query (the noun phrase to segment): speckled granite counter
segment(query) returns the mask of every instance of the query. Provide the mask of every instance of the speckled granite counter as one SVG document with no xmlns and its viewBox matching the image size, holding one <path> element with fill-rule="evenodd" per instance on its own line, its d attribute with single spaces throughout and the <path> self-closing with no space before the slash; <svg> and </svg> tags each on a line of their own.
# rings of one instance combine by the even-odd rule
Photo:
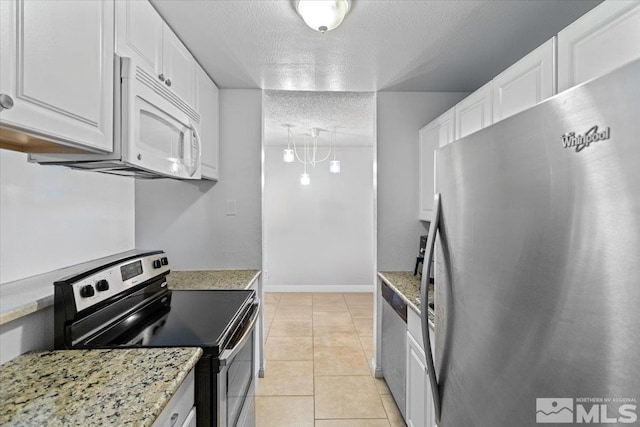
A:
<svg viewBox="0 0 640 427">
<path fill-rule="evenodd" d="M 412 309 L 420 315 L 419 299 L 420 297 L 421 276 L 414 276 L 412 271 L 383 271 L 378 273 L 378 276 L 396 292 L 407 304 Z M 434 299 L 434 293 L 433 284 L 429 284 L 428 289 L 428 303 L 433 303 Z M 429 308 L 427 313 L 430 321 L 433 325 L 434 321 L 433 310 Z"/>
<path fill-rule="evenodd" d="M 60 351 L 26 354 L 0 366 L 0 426 L 151 426 L 203 353 L 200 348 L 172 348 L 168 349 L 85 350 Z"/>
<path fill-rule="evenodd" d="M 260 270 L 198 270 L 196 271 L 171 271 L 168 277 L 168 285 L 170 289 L 181 290 L 197 290 L 220 289 L 247 289 L 260 275 Z"/>
</svg>

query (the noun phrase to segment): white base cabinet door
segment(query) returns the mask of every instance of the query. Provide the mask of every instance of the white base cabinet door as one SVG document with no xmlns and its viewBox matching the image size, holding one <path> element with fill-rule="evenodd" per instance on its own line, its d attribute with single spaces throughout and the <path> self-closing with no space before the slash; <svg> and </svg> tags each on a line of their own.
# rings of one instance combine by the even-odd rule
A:
<svg viewBox="0 0 640 427">
<path fill-rule="evenodd" d="M 616 1 L 609 0 L 602 3 L 558 33 L 558 88 L 559 92 L 605 74 L 635 59 L 640 58 L 640 4 L 637 0 L 625 1 L 620 0 Z"/>
<path fill-rule="evenodd" d="M 434 150 L 447 144 L 454 140 L 454 110 L 450 109 L 427 125 L 419 131 L 419 219 L 425 221 L 431 221 L 434 193 Z"/>
<path fill-rule="evenodd" d="M 198 77 L 197 81 L 198 85 L 197 95 L 198 99 L 198 111 L 200 115 L 200 132 L 202 148 L 201 167 L 201 173 L 203 178 L 217 181 L 220 177 L 219 170 L 219 89 L 202 68 L 197 67 L 197 71 Z"/>
<path fill-rule="evenodd" d="M 0 124 L 45 139 L 86 150 L 108 152 L 113 151 L 114 30 L 114 1 L 41 1 L 5 0 L 0 2 L 0 93 L 13 100 L 13 107 L 0 112 Z"/>
<path fill-rule="evenodd" d="M 194 423 L 195 421 L 195 374 L 193 368 L 178 389 L 154 422 L 152 427 L 183 427 L 191 425 L 187 422 Z"/>
<path fill-rule="evenodd" d="M 471 94 L 461 101 L 454 107 L 455 115 L 455 140 L 459 139 L 488 126 L 492 124 L 492 83 L 490 82 Z"/>
<path fill-rule="evenodd" d="M 435 427 L 435 412 L 424 353 L 422 349 L 410 333 L 407 333 L 407 381 L 406 420 L 408 427 Z"/>
<path fill-rule="evenodd" d="M 556 54 L 556 39 L 553 37 L 493 79 L 492 85 L 493 97 L 493 123 L 494 123 L 531 107 L 553 96 L 556 92 L 556 66 L 555 62 Z"/>
</svg>

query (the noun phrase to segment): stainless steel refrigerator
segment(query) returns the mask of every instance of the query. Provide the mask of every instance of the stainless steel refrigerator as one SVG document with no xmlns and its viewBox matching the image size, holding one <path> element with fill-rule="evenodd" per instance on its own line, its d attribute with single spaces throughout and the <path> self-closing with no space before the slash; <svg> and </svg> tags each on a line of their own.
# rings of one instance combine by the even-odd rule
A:
<svg viewBox="0 0 640 427">
<path fill-rule="evenodd" d="M 530 109 L 455 142 L 436 151 L 436 197 L 425 265 L 431 252 L 436 256 L 435 313 L 435 355 L 426 350 L 439 427 L 566 425 L 570 423 L 638 425 L 640 390 L 640 61 L 635 61 L 609 74 L 562 93 Z M 424 342 L 428 345 L 426 315 L 423 321 Z"/>
</svg>

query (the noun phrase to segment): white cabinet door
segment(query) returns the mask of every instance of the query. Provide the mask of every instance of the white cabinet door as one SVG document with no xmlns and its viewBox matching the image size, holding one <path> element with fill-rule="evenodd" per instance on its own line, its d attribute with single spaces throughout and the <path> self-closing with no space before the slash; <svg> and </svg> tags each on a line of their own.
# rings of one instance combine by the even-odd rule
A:
<svg viewBox="0 0 640 427">
<path fill-rule="evenodd" d="M 631 1 L 605 1 L 567 27 L 558 34 L 558 91 L 560 92 L 591 79 L 602 75 L 634 59 L 640 58 L 640 2 L 633 0 Z"/>
<path fill-rule="evenodd" d="M 491 82 L 485 85 L 458 103 L 455 107 L 455 139 L 457 140 L 492 124 L 492 105 L 491 98 L 492 94 L 491 87 Z"/>
<path fill-rule="evenodd" d="M 116 53 L 121 56 L 135 58 L 138 65 L 144 68 L 158 78 L 162 72 L 162 36 L 163 20 L 148 1 L 126 1 L 118 0 L 116 4 Z"/>
<path fill-rule="evenodd" d="M 195 427 L 197 426 L 197 422 L 196 409 L 194 406 L 189 413 L 189 414 L 183 424 L 182 427 Z"/>
<path fill-rule="evenodd" d="M 407 332 L 407 381 L 406 420 L 408 427 L 435 427 L 435 412 L 424 353 L 411 334 Z"/>
<path fill-rule="evenodd" d="M 200 129 L 202 149 L 201 172 L 203 178 L 214 180 L 219 180 L 219 90 L 215 84 L 201 67 L 197 66 L 198 82 L 197 98 L 198 100 L 198 111 L 200 115 Z"/>
<path fill-rule="evenodd" d="M 191 106 L 195 106 L 196 90 L 196 62 L 189 52 L 176 35 L 172 31 L 166 24 L 163 27 L 163 71 L 165 79 L 165 84 L 173 90 L 181 99 Z"/>
<path fill-rule="evenodd" d="M 418 199 L 419 203 L 419 219 L 425 221 L 431 221 L 434 192 L 434 150 L 453 141 L 454 132 L 453 121 L 454 114 L 453 109 L 451 109 L 424 127 L 419 132 L 419 195 Z"/>
<path fill-rule="evenodd" d="M 195 399 L 195 369 L 192 369 L 161 412 L 152 425 L 152 427 L 173 427 L 187 425 L 186 422 L 193 412 Z"/>
<path fill-rule="evenodd" d="M 533 51 L 493 79 L 492 85 L 493 95 L 493 124 L 503 119 L 533 106 L 552 96 L 556 93 L 555 51 L 556 41 L 554 37 Z"/>
<path fill-rule="evenodd" d="M 114 22 L 114 1 L 45 1 L 41 2 L 14 0 L 0 2 L 0 93 L 10 96 L 14 103 L 13 108 L 0 112 L 0 124 L 63 144 L 93 150 L 109 152 L 113 150 Z"/>
</svg>

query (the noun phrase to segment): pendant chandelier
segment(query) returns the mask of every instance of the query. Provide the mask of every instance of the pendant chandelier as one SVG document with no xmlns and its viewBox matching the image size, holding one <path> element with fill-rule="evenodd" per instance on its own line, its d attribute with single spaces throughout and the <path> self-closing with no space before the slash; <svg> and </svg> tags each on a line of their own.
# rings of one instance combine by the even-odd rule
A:
<svg viewBox="0 0 640 427">
<path fill-rule="evenodd" d="M 322 155 L 318 147 L 318 141 L 321 132 L 327 132 L 326 130 L 318 128 L 312 128 L 309 133 L 303 133 L 296 135 L 293 132 L 290 125 L 285 125 L 287 128 L 287 148 L 284 149 L 283 156 L 284 163 L 292 163 L 298 161 L 303 164 L 303 172 L 300 176 L 300 183 L 303 185 L 309 185 L 311 181 L 309 173 L 307 171 L 307 166 L 315 167 L 318 163 L 327 161 L 333 153 L 333 159 L 329 161 L 329 171 L 332 173 L 340 173 L 340 161 L 336 159 L 336 153 L 335 146 L 336 134 L 335 130 L 330 133 L 330 143 L 328 148 L 326 154 Z M 295 140 L 300 137 L 304 138 L 304 144 L 298 144 Z"/>
</svg>

